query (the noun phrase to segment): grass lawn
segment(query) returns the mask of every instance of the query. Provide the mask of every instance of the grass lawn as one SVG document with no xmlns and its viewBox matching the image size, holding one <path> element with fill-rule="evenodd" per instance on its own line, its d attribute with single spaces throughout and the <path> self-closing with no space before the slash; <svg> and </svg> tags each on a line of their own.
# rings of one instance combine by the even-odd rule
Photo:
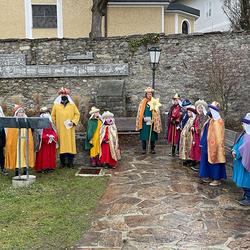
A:
<svg viewBox="0 0 250 250">
<path fill-rule="evenodd" d="M 13 173 L 9 176 L 0 176 L 0 249 L 69 249 L 73 247 L 90 225 L 91 219 L 94 214 L 94 210 L 107 185 L 108 177 L 75 177 L 76 169 L 57 169 L 55 172 L 47 174 L 35 174 L 37 177 L 36 183 L 27 188 L 17 189 L 12 188 L 11 180 Z"/>
</svg>

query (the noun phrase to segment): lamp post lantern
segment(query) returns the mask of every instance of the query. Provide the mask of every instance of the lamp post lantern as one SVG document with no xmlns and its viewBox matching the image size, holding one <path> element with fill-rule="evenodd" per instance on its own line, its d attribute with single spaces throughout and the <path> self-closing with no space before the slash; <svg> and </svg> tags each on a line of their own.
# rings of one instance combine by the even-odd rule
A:
<svg viewBox="0 0 250 250">
<path fill-rule="evenodd" d="M 152 47 L 148 49 L 150 57 L 150 64 L 152 71 L 152 87 L 154 90 L 155 86 L 155 73 L 156 69 L 158 66 L 160 57 L 161 49 L 157 47 Z"/>
</svg>

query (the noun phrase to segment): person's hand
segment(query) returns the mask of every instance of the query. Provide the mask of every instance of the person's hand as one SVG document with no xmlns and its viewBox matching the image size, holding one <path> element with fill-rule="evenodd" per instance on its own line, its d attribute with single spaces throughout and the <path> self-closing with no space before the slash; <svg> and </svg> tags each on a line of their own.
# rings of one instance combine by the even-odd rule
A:
<svg viewBox="0 0 250 250">
<path fill-rule="evenodd" d="M 232 151 L 232 155 L 234 159 L 236 159 L 236 155 L 235 151 Z"/>
<path fill-rule="evenodd" d="M 191 131 L 194 131 L 194 127 L 191 127 Z"/>
</svg>

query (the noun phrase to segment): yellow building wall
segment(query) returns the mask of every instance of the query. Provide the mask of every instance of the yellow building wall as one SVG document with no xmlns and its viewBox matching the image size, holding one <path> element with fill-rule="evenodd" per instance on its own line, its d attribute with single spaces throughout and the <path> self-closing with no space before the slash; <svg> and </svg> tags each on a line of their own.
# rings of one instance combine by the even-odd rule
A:
<svg viewBox="0 0 250 250">
<path fill-rule="evenodd" d="M 165 34 L 174 34 L 175 32 L 175 16 L 176 15 L 172 14 L 165 13 L 164 24 L 165 30 Z"/>
<path fill-rule="evenodd" d="M 63 0 L 63 29 L 64 37 L 73 38 L 84 37 L 88 37 L 91 29 L 91 12 L 92 0 Z"/>
<path fill-rule="evenodd" d="M 35 38 L 56 38 L 57 36 L 57 29 L 55 28 L 41 28 L 37 29 L 32 29 L 32 37 Z"/>
<path fill-rule="evenodd" d="M 34 4 L 55 4 L 58 2 L 55 0 L 32 0 L 31 3 Z"/>
<path fill-rule="evenodd" d="M 13 38 L 25 38 L 25 16 L 24 1 L 20 0 L 1 0 L 0 3 L 0 39 Z"/>
<path fill-rule="evenodd" d="M 194 26 L 195 18 L 187 15 L 179 14 L 178 15 L 178 23 L 179 27 L 178 30 L 179 28 L 179 33 L 182 33 L 182 21 L 186 19 L 190 22 L 191 28 L 190 26 L 191 30 L 188 32 L 190 33 L 194 32 Z"/>
<path fill-rule="evenodd" d="M 107 32 L 108 36 L 117 36 L 137 34 L 154 33 L 161 33 L 162 21 L 162 8 L 158 6 L 156 7 L 153 6 L 149 7 L 138 6 L 124 7 L 113 7 L 109 6 L 107 13 Z"/>
</svg>

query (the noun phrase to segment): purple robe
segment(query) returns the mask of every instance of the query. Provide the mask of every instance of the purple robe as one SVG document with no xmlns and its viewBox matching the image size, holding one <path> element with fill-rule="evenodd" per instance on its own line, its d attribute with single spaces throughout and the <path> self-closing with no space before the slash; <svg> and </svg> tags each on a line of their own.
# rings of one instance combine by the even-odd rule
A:
<svg viewBox="0 0 250 250">
<path fill-rule="evenodd" d="M 249 172 L 250 172 L 250 135 L 248 134 L 244 134 L 243 139 L 243 144 L 240 146 L 239 151 L 242 158 L 242 163 L 245 169 Z"/>
</svg>

